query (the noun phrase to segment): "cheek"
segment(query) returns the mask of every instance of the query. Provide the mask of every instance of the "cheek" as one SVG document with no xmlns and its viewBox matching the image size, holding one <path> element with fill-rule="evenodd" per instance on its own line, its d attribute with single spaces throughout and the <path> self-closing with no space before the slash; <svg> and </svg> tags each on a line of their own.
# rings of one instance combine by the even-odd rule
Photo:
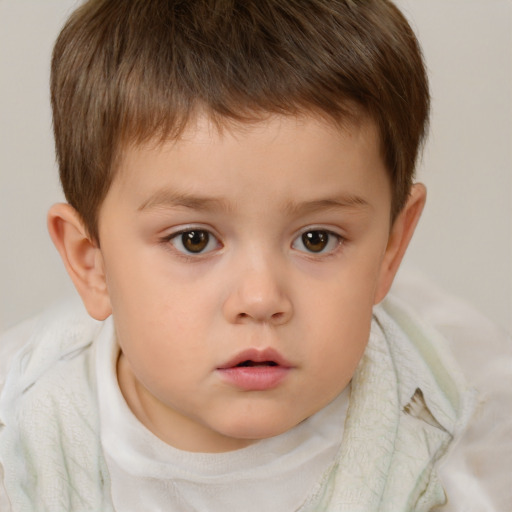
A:
<svg viewBox="0 0 512 512">
<path fill-rule="evenodd" d="M 145 340 L 145 347 L 154 354 L 167 354 L 171 348 L 174 352 L 178 341 L 193 350 L 198 341 L 204 339 L 208 334 L 216 315 L 216 306 L 219 302 L 215 292 L 219 287 L 201 280 L 185 279 L 181 276 L 170 272 L 168 266 L 153 262 L 152 265 L 138 265 L 135 258 L 130 265 L 125 264 L 121 267 L 117 267 L 110 273 L 108 284 L 114 318 L 118 327 L 117 331 L 121 345 L 134 344 L 141 340 Z"/>
<path fill-rule="evenodd" d="M 318 302 L 327 313 L 334 316 L 335 322 L 343 321 L 343 325 L 347 326 L 352 325 L 356 326 L 361 322 L 365 323 L 371 317 L 375 292 L 379 279 L 380 262 L 370 258 L 366 263 L 363 256 L 353 265 L 340 266 L 337 272 L 333 272 L 330 278 L 322 284 L 322 289 L 317 290 L 317 297 L 321 298 Z"/>
<path fill-rule="evenodd" d="M 301 395 L 298 399 L 312 405 L 311 413 L 315 412 L 330 402 L 343 391 L 350 382 L 366 347 L 370 331 L 371 315 L 355 320 L 352 314 L 338 310 L 336 317 L 324 318 L 323 326 L 330 325 L 330 329 L 322 329 L 321 323 L 317 332 L 312 333 L 314 341 L 308 355 L 305 359 L 311 377 L 306 388 L 301 388 Z"/>
<path fill-rule="evenodd" d="M 317 333 L 311 335 L 316 337 L 314 347 L 315 357 L 328 363 L 331 357 L 335 366 L 337 361 L 344 361 L 350 367 L 357 363 L 366 345 L 369 335 L 372 318 L 372 310 L 371 301 L 365 300 L 364 304 L 357 304 L 353 297 L 348 297 L 346 301 L 341 299 L 334 304 L 318 311 L 317 320 Z"/>
<path fill-rule="evenodd" d="M 316 300 L 311 300 L 308 305 L 304 304 L 300 311 L 304 317 L 309 319 L 310 330 L 305 326 L 311 338 L 316 341 L 312 344 L 313 349 L 310 356 L 316 366 L 326 371 L 325 378 L 331 378 L 333 373 L 340 372 L 344 374 L 349 373 L 348 381 L 351 375 L 364 351 L 369 335 L 371 325 L 373 309 L 373 301 L 378 273 L 375 266 L 346 269 L 336 274 L 314 293 Z"/>
</svg>

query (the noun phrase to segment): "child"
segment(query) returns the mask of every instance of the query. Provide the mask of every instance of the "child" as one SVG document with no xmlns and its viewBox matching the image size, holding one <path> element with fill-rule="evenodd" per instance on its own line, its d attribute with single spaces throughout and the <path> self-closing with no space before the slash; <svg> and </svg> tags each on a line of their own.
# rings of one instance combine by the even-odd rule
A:
<svg viewBox="0 0 512 512">
<path fill-rule="evenodd" d="M 429 102 L 427 82 L 419 48 L 410 27 L 394 5 L 384 0 L 238 1 L 91 0 L 73 14 L 56 42 L 52 67 L 52 102 L 57 153 L 67 204 L 54 205 L 47 216 L 50 234 L 93 322 L 73 310 L 53 313 L 13 360 L 0 401 L 0 449 L 5 491 L 13 510 L 265 510 L 284 511 L 429 510 L 447 501 L 436 465 L 469 423 L 475 400 L 436 333 L 396 300 L 385 299 L 425 203 L 425 188 L 411 180 L 427 122 Z"/>
</svg>

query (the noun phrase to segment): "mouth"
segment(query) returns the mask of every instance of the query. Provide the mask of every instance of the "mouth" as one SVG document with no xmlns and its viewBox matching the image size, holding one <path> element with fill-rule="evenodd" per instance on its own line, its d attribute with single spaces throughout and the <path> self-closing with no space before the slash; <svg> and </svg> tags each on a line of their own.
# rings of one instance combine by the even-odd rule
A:
<svg viewBox="0 0 512 512">
<path fill-rule="evenodd" d="M 258 362 L 250 360 L 246 360 L 236 365 L 235 368 L 238 367 L 271 367 L 280 366 L 274 361 L 268 361 Z"/>
<path fill-rule="evenodd" d="M 291 368 L 292 366 L 278 351 L 272 348 L 268 348 L 263 350 L 255 349 L 248 349 L 243 351 L 218 368 L 218 369 L 241 368 L 268 367 L 280 367 Z"/>
<path fill-rule="evenodd" d="M 286 379 L 293 367 L 289 362 L 274 349 L 266 349 L 261 351 L 256 349 L 249 349 L 237 355 L 225 364 L 218 368 L 217 370 L 223 381 L 231 386 L 244 391 L 266 391 L 277 387 Z"/>
</svg>

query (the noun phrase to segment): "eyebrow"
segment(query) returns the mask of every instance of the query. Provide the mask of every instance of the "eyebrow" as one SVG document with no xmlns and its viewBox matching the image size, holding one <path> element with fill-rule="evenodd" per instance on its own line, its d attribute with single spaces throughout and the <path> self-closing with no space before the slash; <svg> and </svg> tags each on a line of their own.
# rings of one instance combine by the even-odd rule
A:
<svg viewBox="0 0 512 512">
<path fill-rule="evenodd" d="M 363 198 L 359 196 L 351 194 L 344 194 L 339 196 L 310 201 L 298 202 L 292 202 L 288 203 L 285 210 L 290 214 L 302 214 L 313 213 L 317 211 L 321 211 L 335 209 L 344 209 L 358 211 L 370 208 L 370 203 Z"/>
<path fill-rule="evenodd" d="M 230 211 L 229 203 L 223 199 L 217 198 L 205 197 L 169 190 L 158 190 L 153 194 L 138 207 L 138 211 L 152 210 L 162 208 L 173 208 L 182 207 L 204 211 Z"/>
<path fill-rule="evenodd" d="M 144 211 L 165 208 L 177 208 L 182 207 L 202 211 L 221 211 L 228 212 L 233 210 L 229 202 L 221 198 L 204 197 L 165 189 L 157 191 L 153 194 L 138 207 L 138 211 Z M 299 202 L 291 201 L 285 205 L 284 212 L 290 215 L 314 213 L 312 212 L 334 209 L 345 209 L 358 211 L 369 208 L 370 204 L 363 198 L 359 196 L 351 194 L 344 194 L 339 196 L 308 201 L 303 201 Z"/>
</svg>

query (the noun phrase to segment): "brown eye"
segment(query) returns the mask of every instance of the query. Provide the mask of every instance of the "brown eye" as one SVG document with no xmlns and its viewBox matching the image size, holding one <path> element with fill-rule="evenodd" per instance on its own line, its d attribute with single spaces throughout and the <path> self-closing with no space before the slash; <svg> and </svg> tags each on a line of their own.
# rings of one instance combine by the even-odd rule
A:
<svg viewBox="0 0 512 512">
<path fill-rule="evenodd" d="M 203 229 L 189 229 L 189 230 L 176 233 L 165 238 L 165 240 L 173 245 L 176 250 L 184 254 L 193 255 L 205 254 L 216 249 L 220 246 L 219 240 L 212 234 L 208 231 Z"/>
<path fill-rule="evenodd" d="M 343 239 L 340 235 L 327 230 L 315 229 L 304 232 L 294 240 L 292 247 L 297 250 L 308 253 L 320 254 L 321 253 L 328 253 L 332 252 L 342 243 Z"/>
<path fill-rule="evenodd" d="M 202 230 L 194 230 L 192 231 L 188 231 L 181 234 L 181 239 L 183 246 L 188 252 L 195 253 L 199 253 L 203 251 L 208 245 L 209 239 L 209 232 Z"/>
<path fill-rule="evenodd" d="M 325 231 L 311 231 L 303 234 L 302 237 L 302 241 L 304 246 L 308 251 L 317 253 L 323 251 L 327 245 L 329 241 L 329 234 Z"/>
</svg>

